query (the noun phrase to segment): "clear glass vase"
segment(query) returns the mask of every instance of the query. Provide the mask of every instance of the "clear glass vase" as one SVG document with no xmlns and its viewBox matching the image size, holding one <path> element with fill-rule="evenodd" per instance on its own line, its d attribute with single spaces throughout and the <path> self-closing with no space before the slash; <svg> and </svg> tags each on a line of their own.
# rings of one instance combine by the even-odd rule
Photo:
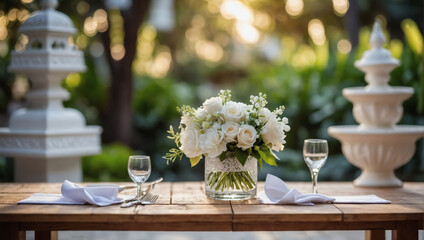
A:
<svg viewBox="0 0 424 240">
<path fill-rule="evenodd" d="M 205 193 L 209 198 L 221 200 L 244 200 L 256 197 L 257 185 L 257 159 L 253 157 L 249 157 L 244 166 L 234 157 L 230 157 L 222 161 L 218 158 L 212 158 L 206 157 L 205 162 Z"/>
</svg>

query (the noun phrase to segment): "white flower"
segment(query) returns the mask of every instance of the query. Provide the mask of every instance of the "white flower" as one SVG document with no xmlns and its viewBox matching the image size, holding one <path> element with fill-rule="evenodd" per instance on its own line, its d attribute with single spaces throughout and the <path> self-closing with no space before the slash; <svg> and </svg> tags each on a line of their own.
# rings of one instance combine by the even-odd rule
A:
<svg viewBox="0 0 424 240">
<path fill-rule="evenodd" d="M 227 122 L 222 125 L 222 130 L 224 134 L 224 140 L 228 143 L 232 142 L 236 142 L 237 137 L 239 129 L 239 125 L 237 123 L 233 122 Z"/>
<path fill-rule="evenodd" d="M 202 153 L 202 149 L 201 151 L 199 140 L 200 130 L 193 124 L 189 124 L 181 133 L 181 144 L 182 144 L 180 148 L 184 153 L 187 157 L 192 158 L 200 156 Z"/>
<path fill-rule="evenodd" d="M 259 117 L 262 123 L 267 123 L 269 119 L 273 116 L 276 116 L 267 108 L 264 108 L 260 109 L 259 113 Z"/>
<path fill-rule="evenodd" d="M 222 107 L 222 99 L 219 97 L 214 97 L 207 99 L 203 104 L 203 108 L 210 114 L 215 114 L 221 111 Z"/>
<path fill-rule="evenodd" d="M 256 140 L 258 137 L 256 129 L 252 126 L 247 124 L 243 124 L 239 129 L 238 135 L 237 138 L 238 140 L 237 147 L 242 148 L 242 150 L 245 150 L 253 146 L 256 141 Z"/>
<path fill-rule="evenodd" d="M 223 139 L 223 135 L 222 131 L 218 130 L 214 127 L 209 128 L 211 129 L 206 130 L 204 134 L 201 134 L 199 138 L 200 140 L 200 147 L 205 154 L 212 158 L 219 156 L 222 152 L 226 150 L 226 143 Z"/>
<path fill-rule="evenodd" d="M 223 112 L 223 116 L 226 121 L 239 122 L 246 114 L 246 110 L 247 106 L 244 104 L 231 101 L 224 105 L 222 110 Z"/>
<path fill-rule="evenodd" d="M 282 122 L 279 122 L 278 119 L 274 116 L 272 116 L 267 122 L 264 126 L 261 131 L 262 138 L 265 143 L 272 146 L 272 150 L 279 151 L 283 150 L 284 148 L 283 144 L 285 143 L 285 140 L 284 140 L 286 136 L 284 131 L 290 130 L 290 128 Z"/>
<path fill-rule="evenodd" d="M 202 108 L 198 108 L 195 112 L 195 115 L 198 120 L 203 121 L 205 120 L 207 116 L 207 112 L 203 109 Z"/>
<path fill-rule="evenodd" d="M 181 119 L 180 123 L 186 125 L 186 126 L 190 124 L 191 121 L 188 115 L 189 114 L 183 114 L 181 118 Z"/>
</svg>

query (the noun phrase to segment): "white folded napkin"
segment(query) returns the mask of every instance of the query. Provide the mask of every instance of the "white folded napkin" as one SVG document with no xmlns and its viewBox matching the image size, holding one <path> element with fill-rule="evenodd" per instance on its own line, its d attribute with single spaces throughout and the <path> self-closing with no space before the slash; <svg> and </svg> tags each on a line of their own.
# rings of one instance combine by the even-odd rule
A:
<svg viewBox="0 0 424 240">
<path fill-rule="evenodd" d="M 259 194 L 259 198 L 262 203 L 275 204 L 287 204 L 308 205 L 312 206 L 315 203 L 323 203 L 327 202 L 340 203 L 367 203 L 371 204 L 382 203 L 391 203 L 390 201 L 383 199 L 375 195 L 344 196 L 329 197 L 324 195 L 318 194 L 301 194 L 298 190 L 289 188 L 284 181 L 277 177 L 269 173 L 266 178 L 265 185 L 265 190 L 264 194 Z"/>
<path fill-rule="evenodd" d="M 344 204 L 387 204 L 391 203 L 391 201 L 381 198 L 375 195 L 359 195 L 357 196 L 334 196 L 335 200 L 336 199 L 333 203 Z"/>
<path fill-rule="evenodd" d="M 111 185 L 112 186 L 86 187 L 82 187 L 77 184 L 73 183 L 69 181 L 65 180 L 62 185 L 61 190 L 62 194 L 44 194 L 36 193 L 30 196 L 30 197 L 18 202 L 18 204 L 83 204 L 88 203 L 99 206 L 107 206 L 113 204 L 122 203 L 123 199 L 117 197 L 119 191 L 119 187 Z"/>
<path fill-rule="evenodd" d="M 315 204 L 313 203 L 320 203 L 331 202 L 336 199 L 318 194 L 301 194 L 298 190 L 294 189 L 289 189 L 285 182 L 279 178 L 269 173 L 266 178 L 265 185 L 265 192 L 266 196 L 271 202 L 267 201 L 260 197 L 263 203 L 284 204 L 311 205 L 310 206 Z"/>
</svg>

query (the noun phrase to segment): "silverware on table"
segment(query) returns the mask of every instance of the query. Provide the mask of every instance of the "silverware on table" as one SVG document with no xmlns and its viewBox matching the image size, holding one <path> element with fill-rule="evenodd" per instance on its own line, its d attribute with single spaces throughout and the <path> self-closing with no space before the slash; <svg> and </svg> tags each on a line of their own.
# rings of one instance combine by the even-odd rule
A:
<svg viewBox="0 0 424 240">
<path fill-rule="evenodd" d="M 160 195 L 154 195 L 149 192 L 150 193 L 145 194 L 142 198 L 142 199 L 129 202 L 123 203 L 121 206 L 121 208 L 126 208 L 131 207 L 135 205 L 141 205 L 152 204 L 156 202 L 159 196 Z"/>
</svg>

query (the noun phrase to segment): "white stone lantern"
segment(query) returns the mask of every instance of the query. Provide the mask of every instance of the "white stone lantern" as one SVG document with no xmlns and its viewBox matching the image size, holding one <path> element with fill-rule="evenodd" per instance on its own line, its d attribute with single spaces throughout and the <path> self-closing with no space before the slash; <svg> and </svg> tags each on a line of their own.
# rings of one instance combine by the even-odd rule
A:
<svg viewBox="0 0 424 240">
<path fill-rule="evenodd" d="M 424 126 L 396 125 L 401 119 L 403 114 L 402 102 L 414 95 L 414 88 L 398 86 L 393 87 L 389 85 L 391 71 L 400 64 L 399 60 L 393 58 L 390 52 L 383 48 L 385 38 L 379 22 L 375 21 L 370 40 L 372 48 L 364 53 L 362 58 L 355 62 L 355 66 L 365 73 L 365 80 L 369 84 L 365 87 L 353 87 L 343 89 L 343 95 L 353 103 L 353 116 L 360 126 L 333 126 L 328 129 L 329 134 L 341 141 L 343 152 L 348 161 L 362 170 L 362 174 L 354 181 L 355 186 L 366 187 L 400 187 L 403 183 L 394 174 L 395 169 L 407 163 L 415 153 L 415 142 L 424 136 Z"/>
<path fill-rule="evenodd" d="M 57 0 L 43 0 L 41 4 L 43 10 L 33 13 L 21 27 L 18 31 L 28 37 L 28 44 L 23 51 L 12 51 L 11 60 L 8 70 L 12 72 L 28 75 L 33 87 L 26 96 L 29 108 L 19 109 L 12 114 L 9 121 L 9 128 L 0 128 L 0 155 L 14 157 L 15 181 L 20 182 L 46 181 L 51 182 L 62 181 L 66 179 L 73 181 L 82 181 L 82 173 L 80 160 L 81 156 L 101 153 L 101 143 L 100 138 L 101 128 L 97 126 L 86 126 L 85 119 L 79 111 L 63 107 L 62 101 L 68 99 L 70 94 L 60 86 L 62 81 L 70 72 L 84 72 L 86 68 L 83 53 L 68 43 L 69 37 L 76 32 L 71 19 L 63 13 L 56 11 Z"/>
</svg>

